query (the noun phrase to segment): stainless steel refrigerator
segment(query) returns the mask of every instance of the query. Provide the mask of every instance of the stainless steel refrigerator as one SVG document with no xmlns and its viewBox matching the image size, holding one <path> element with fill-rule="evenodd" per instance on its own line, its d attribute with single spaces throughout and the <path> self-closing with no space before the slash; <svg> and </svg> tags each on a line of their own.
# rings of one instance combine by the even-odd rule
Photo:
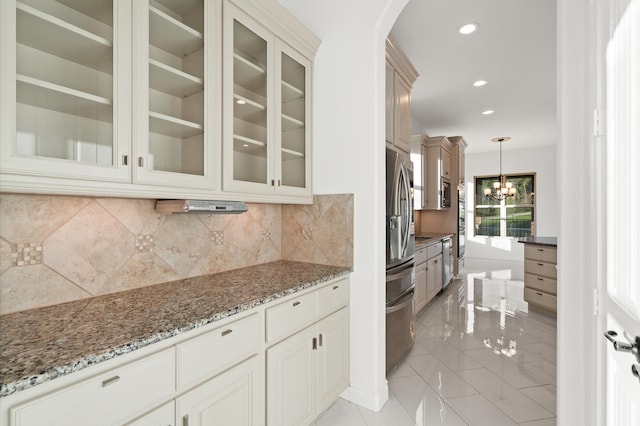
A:
<svg viewBox="0 0 640 426">
<path fill-rule="evenodd" d="M 411 349 L 415 340 L 415 297 L 414 293 L 415 281 L 414 259 L 415 243 L 413 221 L 414 214 L 413 205 L 413 170 L 411 162 L 406 154 L 387 148 L 386 153 L 386 371 L 389 372 L 403 360 Z"/>
</svg>

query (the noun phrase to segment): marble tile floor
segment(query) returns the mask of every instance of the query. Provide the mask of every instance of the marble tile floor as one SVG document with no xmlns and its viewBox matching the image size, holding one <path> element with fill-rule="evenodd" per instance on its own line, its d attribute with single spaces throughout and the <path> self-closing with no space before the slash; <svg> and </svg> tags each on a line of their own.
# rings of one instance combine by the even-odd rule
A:
<svg viewBox="0 0 640 426">
<path fill-rule="evenodd" d="M 389 374 L 389 399 L 383 408 L 376 413 L 339 398 L 315 423 L 319 426 L 372 426 L 491 425 L 551 426 L 556 424 L 556 319 L 529 309 L 523 298 L 523 262 L 496 262 L 468 259 L 464 272 L 419 313 L 416 322 L 416 342 L 407 359 Z"/>
</svg>

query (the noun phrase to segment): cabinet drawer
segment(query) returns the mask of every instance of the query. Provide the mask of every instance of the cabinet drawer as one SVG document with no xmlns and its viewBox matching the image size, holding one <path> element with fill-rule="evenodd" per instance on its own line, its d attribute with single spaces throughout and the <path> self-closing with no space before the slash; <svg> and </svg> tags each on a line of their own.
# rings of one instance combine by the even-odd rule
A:
<svg viewBox="0 0 640 426">
<path fill-rule="evenodd" d="M 335 311 L 342 307 L 347 306 L 349 302 L 349 289 L 348 280 L 344 279 L 324 287 L 317 292 L 318 304 L 318 317 L 322 317 Z"/>
<path fill-rule="evenodd" d="M 524 290 L 524 299 L 528 302 L 533 304 L 538 305 L 553 311 L 557 311 L 557 300 L 556 296 L 547 293 L 532 289 L 526 288 Z"/>
<path fill-rule="evenodd" d="M 531 260 L 525 260 L 525 274 L 530 274 L 539 275 L 555 279 L 557 276 L 557 269 L 555 264 L 542 262 Z"/>
<path fill-rule="evenodd" d="M 442 253 L 442 244 L 439 240 L 439 242 L 432 244 L 427 247 L 427 259 L 430 259 L 437 256 Z"/>
<path fill-rule="evenodd" d="M 422 248 L 415 251 L 415 255 L 414 260 L 415 258 L 415 264 L 417 265 L 421 263 L 426 262 L 427 258 L 427 248 L 426 246 Z"/>
<path fill-rule="evenodd" d="M 525 273 L 525 286 L 531 288 L 540 290 L 549 293 L 553 294 L 557 294 L 557 280 L 546 277 Z"/>
<path fill-rule="evenodd" d="M 175 350 L 171 348 L 90 379 L 20 405 L 11 409 L 11 424 L 23 426 L 42 425 L 44 420 L 51 425 L 75 425 L 118 424 L 133 416 L 146 411 L 169 399 L 175 390 Z"/>
<path fill-rule="evenodd" d="M 538 260 L 544 262 L 557 263 L 557 249 L 553 247 L 549 247 L 536 245 L 525 244 L 525 259 Z"/>
<path fill-rule="evenodd" d="M 317 292 L 312 292 L 294 298 L 266 310 L 266 338 L 268 342 L 272 342 L 289 335 L 305 327 L 315 321 L 317 317 L 317 308 L 316 304 L 317 296 Z"/>
<path fill-rule="evenodd" d="M 177 345 L 177 383 L 178 389 L 201 382 L 213 376 L 223 370 L 249 357 L 257 352 L 260 346 L 260 335 L 261 325 L 260 317 L 257 313 L 245 318 L 231 323 L 183 343 Z"/>
</svg>

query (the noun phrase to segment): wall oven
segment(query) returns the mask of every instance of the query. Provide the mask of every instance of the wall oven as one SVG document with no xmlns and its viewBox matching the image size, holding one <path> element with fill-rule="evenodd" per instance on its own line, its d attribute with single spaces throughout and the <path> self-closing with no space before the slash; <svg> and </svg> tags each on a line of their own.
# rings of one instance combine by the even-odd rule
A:
<svg viewBox="0 0 640 426">
<path fill-rule="evenodd" d="M 441 207 L 444 208 L 449 208 L 451 205 L 451 188 L 449 180 L 444 178 L 441 178 Z"/>
</svg>

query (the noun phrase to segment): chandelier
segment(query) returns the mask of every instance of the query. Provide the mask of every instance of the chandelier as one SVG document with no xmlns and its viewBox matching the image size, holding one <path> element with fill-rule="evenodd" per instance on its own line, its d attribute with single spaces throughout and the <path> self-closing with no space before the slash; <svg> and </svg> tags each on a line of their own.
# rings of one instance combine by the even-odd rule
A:
<svg viewBox="0 0 640 426">
<path fill-rule="evenodd" d="M 516 193 L 516 189 L 511 182 L 506 182 L 506 177 L 502 173 L 502 143 L 510 140 L 510 137 L 497 137 L 499 138 L 494 138 L 490 141 L 500 143 L 500 173 L 498 181 L 493 183 L 493 189 L 489 188 L 484 188 L 484 194 L 487 198 L 491 198 L 498 201 L 502 201 L 508 197 L 514 197 Z"/>
</svg>

